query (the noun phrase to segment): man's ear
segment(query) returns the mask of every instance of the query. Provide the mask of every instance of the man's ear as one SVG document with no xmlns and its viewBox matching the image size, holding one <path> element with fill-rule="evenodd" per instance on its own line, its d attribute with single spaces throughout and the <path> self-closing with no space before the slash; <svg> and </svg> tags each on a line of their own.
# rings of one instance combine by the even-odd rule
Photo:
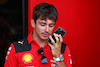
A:
<svg viewBox="0 0 100 67">
<path fill-rule="evenodd" d="M 34 19 L 31 19 L 31 25 L 34 29 L 35 27 L 35 23 Z"/>
</svg>

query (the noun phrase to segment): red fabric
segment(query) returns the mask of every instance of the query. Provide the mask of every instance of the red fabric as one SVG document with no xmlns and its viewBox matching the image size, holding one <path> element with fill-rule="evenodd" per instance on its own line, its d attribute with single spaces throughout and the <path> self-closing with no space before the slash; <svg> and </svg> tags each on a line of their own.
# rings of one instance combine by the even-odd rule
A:
<svg viewBox="0 0 100 67">
<path fill-rule="evenodd" d="M 17 61 L 17 56 L 15 52 L 15 50 L 13 44 L 10 44 L 12 45 L 8 48 L 12 48 L 10 50 L 8 49 L 5 61 L 5 63 L 4 67 L 17 67 L 17 63 L 16 59 Z"/>
<path fill-rule="evenodd" d="M 42 62 L 41 64 L 40 57 L 41 59 L 42 55 L 38 54 L 37 49 L 40 49 L 40 46 L 34 41 L 32 37 L 32 32 L 28 37 L 28 43 L 31 44 L 31 50 L 30 51 L 26 51 L 15 53 L 15 49 L 12 43 L 10 47 L 11 47 L 11 50 L 8 50 L 10 53 L 7 54 L 7 58 L 5 62 L 5 66 L 3 67 L 18 67 L 16 66 L 21 67 L 29 67 L 27 66 L 34 67 L 55 67 L 56 64 L 53 58 L 52 52 L 51 51 L 49 45 L 46 45 L 43 47 L 44 53 L 48 61 L 48 63 L 43 64 Z M 70 53 L 67 45 L 64 53 L 64 55 L 63 53 L 65 63 L 67 66 L 68 67 L 72 67 L 70 62 L 71 58 Z"/>
</svg>

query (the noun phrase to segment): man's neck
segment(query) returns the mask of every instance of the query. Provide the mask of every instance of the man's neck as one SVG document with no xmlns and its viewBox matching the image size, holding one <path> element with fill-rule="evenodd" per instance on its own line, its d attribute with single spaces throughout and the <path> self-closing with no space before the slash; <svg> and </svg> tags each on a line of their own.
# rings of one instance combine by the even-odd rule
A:
<svg viewBox="0 0 100 67">
<path fill-rule="evenodd" d="M 32 36 L 36 43 L 41 47 L 43 47 L 47 44 L 47 40 L 43 40 L 37 37 L 34 32 L 33 32 Z"/>
</svg>

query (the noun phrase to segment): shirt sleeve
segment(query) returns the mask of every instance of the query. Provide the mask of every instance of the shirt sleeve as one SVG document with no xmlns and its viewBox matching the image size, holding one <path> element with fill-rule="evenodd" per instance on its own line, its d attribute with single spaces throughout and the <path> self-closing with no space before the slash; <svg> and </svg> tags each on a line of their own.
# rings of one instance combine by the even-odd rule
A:
<svg viewBox="0 0 100 67">
<path fill-rule="evenodd" d="M 10 46 L 11 47 L 9 47 L 6 55 L 4 67 L 17 67 L 17 58 L 16 60 L 17 57 L 16 56 L 15 49 L 12 43 Z"/>
<path fill-rule="evenodd" d="M 67 45 L 65 51 L 63 55 L 64 55 L 64 61 L 67 67 L 72 67 L 72 61 L 70 51 Z"/>
</svg>

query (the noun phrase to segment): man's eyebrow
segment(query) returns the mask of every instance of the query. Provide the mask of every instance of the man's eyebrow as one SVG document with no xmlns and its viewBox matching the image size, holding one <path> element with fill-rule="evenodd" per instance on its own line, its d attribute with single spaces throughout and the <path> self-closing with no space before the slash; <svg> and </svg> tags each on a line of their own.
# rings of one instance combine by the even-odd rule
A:
<svg viewBox="0 0 100 67">
<path fill-rule="evenodd" d="M 55 25 L 55 23 L 51 23 L 50 25 Z"/>
<path fill-rule="evenodd" d="M 38 23 L 42 24 L 46 24 L 46 22 L 41 21 Z M 48 25 L 55 25 L 55 23 L 51 23 Z"/>
<path fill-rule="evenodd" d="M 38 23 L 42 23 L 46 24 L 46 22 L 39 21 L 41 22 Z"/>
</svg>

